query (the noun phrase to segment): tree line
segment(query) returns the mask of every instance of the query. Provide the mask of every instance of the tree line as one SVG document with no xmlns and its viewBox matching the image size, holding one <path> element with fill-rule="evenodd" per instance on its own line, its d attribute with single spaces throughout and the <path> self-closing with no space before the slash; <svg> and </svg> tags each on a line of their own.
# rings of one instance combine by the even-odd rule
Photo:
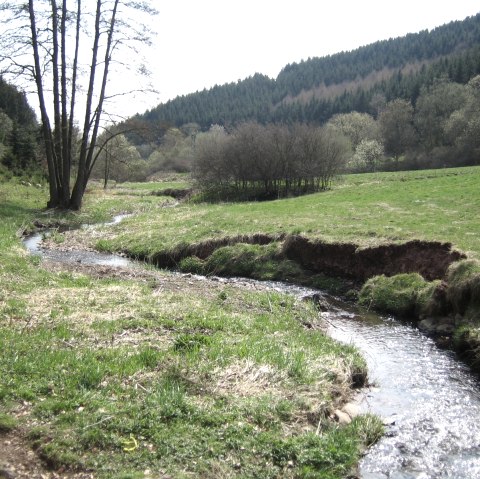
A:
<svg viewBox="0 0 480 479">
<path fill-rule="evenodd" d="M 283 68 L 276 80 L 278 87 L 284 94 L 297 95 L 303 90 L 308 90 L 315 86 L 336 84 L 365 77 L 372 72 L 388 68 L 396 71 L 400 70 L 409 63 L 421 63 L 427 60 L 433 60 L 450 56 L 460 50 L 466 50 L 476 46 L 480 43 L 480 13 L 461 21 L 455 21 L 436 28 L 430 31 L 426 30 L 416 33 L 411 33 L 399 38 L 378 41 L 350 52 L 342 52 L 320 58 L 314 58 L 298 63 L 289 64 Z"/>
<path fill-rule="evenodd" d="M 222 194 L 239 193 L 244 197 L 267 199 L 323 190 L 329 187 L 334 176 L 341 171 L 348 157 L 349 145 L 343 136 L 330 129 L 305 124 L 279 125 L 274 124 L 264 125 L 254 122 L 247 122 L 239 125 L 229 132 L 219 125 L 212 126 L 208 132 L 197 136 L 195 144 L 195 153 L 193 167 L 193 176 L 204 190 Z"/>
<path fill-rule="evenodd" d="M 19 173 L 38 166 L 38 125 L 35 113 L 28 103 L 25 94 L 21 92 L 14 86 L 8 83 L 0 76 L 0 163 L 11 171 Z"/>
<path fill-rule="evenodd" d="M 204 132 L 198 123 L 189 123 L 178 128 L 164 126 L 148 140 L 134 146 L 128 134 L 117 138 L 101 151 L 93 175 L 102 179 L 108 170 L 110 179 L 121 181 L 151 178 L 162 172 L 192 172 L 202 188 L 212 191 L 216 189 L 227 193 L 240 192 L 246 196 L 273 197 L 325 189 L 337 172 L 366 172 L 475 165 L 480 163 L 480 74 L 470 80 L 466 85 L 439 78 L 430 85 L 421 87 L 415 105 L 409 100 L 398 98 L 388 101 L 384 95 L 374 96 L 375 115 L 357 111 L 335 114 L 322 126 L 317 123 L 297 122 L 265 124 L 253 121 L 243 122 L 234 127 L 226 128 L 221 125 L 214 125 Z M 133 139 L 138 143 L 141 137 L 135 132 Z"/>
</svg>

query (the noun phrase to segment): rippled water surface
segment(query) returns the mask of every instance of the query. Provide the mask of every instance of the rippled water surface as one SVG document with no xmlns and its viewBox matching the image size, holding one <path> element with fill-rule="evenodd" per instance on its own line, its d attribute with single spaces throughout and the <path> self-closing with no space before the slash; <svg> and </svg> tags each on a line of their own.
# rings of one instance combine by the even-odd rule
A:
<svg viewBox="0 0 480 479">
<path fill-rule="evenodd" d="M 391 319 L 383 319 L 373 315 L 366 317 L 345 314 L 338 310 L 322 314 L 330 323 L 329 333 L 338 340 L 356 345 L 362 352 L 368 363 L 370 380 L 376 385 L 363 398 L 363 408 L 385 418 L 388 425 L 386 437 L 370 450 L 361 465 L 362 477 L 366 479 L 403 478 L 439 478 L 472 479 L 480 478 L 480 385 L 477 379 L 471 375 L 467 367 L 457 360 L 453 353 L 438 349 L 432 341 L 424 336 L 416 329 Z"/>
</svg>

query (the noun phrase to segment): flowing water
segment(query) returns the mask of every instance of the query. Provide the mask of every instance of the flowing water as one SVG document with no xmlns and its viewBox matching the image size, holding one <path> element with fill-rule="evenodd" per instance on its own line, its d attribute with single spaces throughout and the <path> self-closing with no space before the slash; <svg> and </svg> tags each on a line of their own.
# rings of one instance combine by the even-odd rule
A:
<svg viewBox="0 0 480 479">
<path fill-rule="evenodd" d="M 23 243 L 31 254 L 38 255 L 48 260 L 66 263 L 80 263 L 88 265 L 105 265 L 115 267 L 125 267 L 132 266 L 136 263 L 128 258 L 115 254 L 105 253 L 92 251 L 72 250 L 66 251 L 54 249 L 50 249 L 42 247 L 42 241 L 44 237 L 49 235 L 51 231 L 47 230 L 41 233 L 35 233 L 24 238 Z M 103 225 L 112 225 L 120 223 L 127 215 L 118 215 L 113 218 L 112 222 Z M 98 227 L 97 225 L 85 225 L 81 227 L 86 229 Z"/>
<path fill-rule="evenodd" d="M 359 466 L 362 479 L 480 479 L 480 382 L 469 372 L 468 368 L 456 359 L 453 353 L 438 349 L 432 340 L 421 334 L 416 328 L 393 319 L 372 314 L 361 314 L 347 305 L 325 296 L 330 305 L 327 312 L 320 313 L 329 326 L 329 334 L 337 340 L 357 346 L 362 352 L 368 363 L 370 382 L 375 385 L 363 393 L 360 399 L 363 411 L 368 411 L 383 417 L 387 425 L 387 434 L 369 450 Z M 134 265 L 132 261 L 115 255 L 87 252 L 62 252 L 42 250 L 40 234 L 24 240 L 24 244 L 33 254 L 40 254 L 51 260 L 122 266 Z M 262 287 L 271 288 L 299 296 L 304 296 L 319 292 L 280 283 L 262 283 Z"/>
<path fill-rule="evenodd" d="M 428 479 L 439 478 L 480 479 L 480 383 L 469 371 L 467 367 L 456 359 L 454 353 L 438 349 L 432 340 L 421 334 L 417 329 L 389 318 L 382 318 L 375 315 L 361 316 L 334 311 L 323 313 L 330 325 L 329 332 L 331 336 L 341 341 L 353 344 L 361 350 L 368 363 L 370 381 L 376 385 L 363 396 L 363 408 L 384 418 L 388 424 L 386 436 L 371 449 L 360 465 L 363 479 L 405 479 L 409 478 Z"/>
</svg>

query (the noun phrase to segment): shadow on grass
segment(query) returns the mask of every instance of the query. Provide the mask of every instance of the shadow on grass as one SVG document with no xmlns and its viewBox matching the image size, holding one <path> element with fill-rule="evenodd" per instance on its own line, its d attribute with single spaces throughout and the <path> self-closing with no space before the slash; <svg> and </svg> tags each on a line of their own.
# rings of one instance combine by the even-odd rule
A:
<svg viewBox="0 0 480 479">
<path fill-rule="evenodd" d="M 0 218 L 5 219 L 10 218 L 31 217 L 43 210 L 40 208 L 31 208 L 23 206 L 20 204 L 13 201 L 7 201 L 0 201 Z"/>
</svg>

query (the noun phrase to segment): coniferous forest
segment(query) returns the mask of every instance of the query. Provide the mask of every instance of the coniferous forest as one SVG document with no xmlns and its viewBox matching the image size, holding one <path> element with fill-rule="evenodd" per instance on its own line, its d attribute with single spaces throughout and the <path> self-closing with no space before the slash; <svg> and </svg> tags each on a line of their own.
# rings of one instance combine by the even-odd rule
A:
<svg viewBox="0 0 480 479">
<path fill-rule="evenodd" d="M 0 160 L 3 165 L 13 172 L 19 172 L 30 168 L 36 164 L 38 158 L 37 143 L 37 136 L 38 126 L 35 113 L 28 103 L 25 94 L 21 92 L 15 87 L 9 84 L 0 76 Z"/>
<path fill-rule="evenodd" d="M 152 122 L 166 122 L 176 126 L 194 122 L 206 130 L 211 124 L 232 125 L 247 120 L 254 120 L 261 123 L 272 122 L 291 122 L 295 121 L 324 123 L 335 114 L 355 111 L 375 115 L 378 111 L 374 100 L 383 95 L 386 102 L 399 98 L 410 101 L 414 105 L 423 88 L 428 88 L 437 78 L 444 77 L 452 82 L 465 84 L 474 76 L 480 73 L 480 14 L 461 21 L 456 21 L 429 31 L 424 31 L 399 38 L 379 41 L 350 52 L 344 52 L 320 58 L 314 58 L 285 66 L 275 80 L 257 73 L 247 79 L 175 98 L 146 112 L 142 118 Z"/>
</svg>

